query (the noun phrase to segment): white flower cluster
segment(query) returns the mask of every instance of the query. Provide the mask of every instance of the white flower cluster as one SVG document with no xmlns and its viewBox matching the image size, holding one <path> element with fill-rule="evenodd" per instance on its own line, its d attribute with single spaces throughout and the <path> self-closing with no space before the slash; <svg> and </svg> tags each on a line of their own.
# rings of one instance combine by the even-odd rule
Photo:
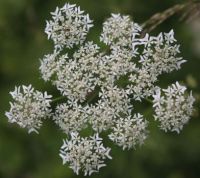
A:
<svg viewBox="0 0 200 178">
<path fill-rule="evenodd" d="M 147 131 L 147 121 L 143 121 L 143 116 L 140 114 L 135 114 L 133 117 L 129 116 L 126 118 L 121 118 L 116 121 L 116 126 L 113 127 L 113 131 L 109 136 L 110 139 L 115 142 L 120 146 L 123 147 L 123 150 L 127 148 L 128 149 L 135 147 L 136 144 L 142 145 L 145 139 L 146 139 Z"/>
<path fill-rule="evenodd" d="M 157 87 L 155 86 L 155 82 L 159 81 L 158 80 L 158 76 L 164 73 L 169 73 L 173 71 L 173 70 L 177 70 L 180 69 L 182 63 L 187 62 L 184 60 L 182 60 L 182 57 L 178 57 L 176 56 L 180 53 L 179 49 L 179 45 L 175 43 L 176 41 L 174 37 L 174 33 L 172 29 L 169 33 L 160 33 L 157 37 L 149 36 L 147 33 L 146 36 L 142 39 L 136 39 L 134 40 L 135 46 L 140 45 L 141 48 L 142 46 L 142 53 L 137 57 L 141 59 L 138 61 L 139 65 L 138 66 L 137 71 L 135 74 L 131 74 L 129 80 L 135 85 L 130 85 L 130 87 L 134 94 L 134 98 L 138 100 L 140 100 L 143 98 L 151 96 L 155 91 Z"/>
<path fill-rule="evenodd" d="M 122 16 L 119 14 L 111 14 L 111 17 L 106 20 L 103 25 L 103 32 L 101 35 L 100 40 L 104 42 L 106 44 L 111 46 L 112 47 L 118 46 L 122 47 L 126 47 L 127 46 L 132 47 L 132 39 L 134 39 L 136 35 L 139 35 L 140 30 L 141 32 L 141 27 L 136 23 L 135 23 L 131 20 L 129 16 Z"/>
<path fill-rule="evenodd" d="M 179 47 L 176 43 L 173 30 L 168 33 L 161 33 L 157 36 L 150 36 L 148 33 L 144 38 L 140 38 L 142 29 L 138 24 L 133 22 L 129 16 L 123 16 L 119 14 L 113 14 L 103 23 L 103 30 L 100 36 L 100 41 L 104 42 L 108 46 L 108 50 L 103 52 L 98 45 L 91 41 L 85 41 L 87 33 L 92 26 L 92 22 L 89 17 L 75 5 L 66 4 L 61 8 L 57 7 L 55 12 L 51 13 L 53 20 L 47 21 L 47 25 L 45 31 L 48 35 L 49 39 L 53 40 L 55 45 L 53 53 L 45 55 L 41 61 L 40 70 L 42 77 L 45 81 L 50 81 L 59 90 L 61 94 L 67 101 L 64 103 L 59 103 L 52 114 L 53 120 L 71 139 L 66 139 L 60 153 L 64 163 L 68 163 L 77 175 L 82 170 L 86 176 L 98 171 L 100 167 L 105 166 L 104 159 L 111 158 L 109 155 L 110 148 L 105 148 L 102 144 L 102 139 L 97 135 L 104 131 L 108 131 L 108 137 L 115 143 L 125 149 L 130 149 L 142 144 L 148 135 L 147 127 L 148 123 L 140 113 L 136 114 L 133 104 L 136 100 L 141 102 L 145 99 L 149 99 L 153 97 L 154 108 L 156 112 L 155 118 L 161 122 L 161 128 L 165 130 L 175 131 L 179 132 L 191 116 L 194 99 L 191 93 L 188 97 L 184 95 L 186 88 L 181 86 L 177 83 L 166 90 L 162 90 L 157 86 L 158 78 L 161 74 L 170 72 L 180 69 L 181 65 L 186 61 L 177 55 L 180 54 Z M 22 94 L 17 90 L 12 94 L 17 102 L 11 106 L 11 112 L 6 114 L 12 122 L 17 122 L 24 127 L 28 127 L 30 131 L 37 129 L 41 124 L 41 118 L 47 116 L 50 110 L 48 109 L 50 101 L 49 96 L 40 94 L 35 95 L 31 88 L 22 87 L 24 88 L 25 97 L 21 97 Z M 85 128 L 91 129 L 96 133 L 93 137 L 81 138 L 78 134 Z M 77 50 L 73 49 L 68 55 L 65 48 L 72 48 L 76 45 Z M 164 96 L 160 92 L 164 92 Z"/>
<path fill-rule="evenodd" d="M 60 62 L 64 61 L 62 60 L 57 61 L 58 55 L 59 53 L 55 51 L 54 52 L 53 54 L 44 55 L 46 56 L 39 62 L 41 62 L 40 69 L 42 76 L 42 77 L 45 81 L 49 81 L 52 76 L 59 70 L 59 66 L 63 64 Z M 68 57 L 64 55 L 60 58 L 66 58 Z"/>
<path fill-rule="evenodd" d="M 99 56 L 98 55 L 98 46 L 96 45 L 92 42 L 88 42 L 82 47 L 73 55 L 73 59 L 68 59 L 62 62 L 62 64 L 59 68 L 58 72 L 57 73 L 57 77 L 54 82 L 54 83 L 58 89 L 59 90 L 60 90 L 62 94 L 68 97 L 68 99 L 73 100 L 79 100 L 80 102 L 84 102 L 88 94 L 88 93 L 92 92 L 99 81 L 96 75 L 98 75 L 98 68 L 97 70 Z"/>
<path fill-rule="evenodd" d="M 100 132 L 107 130 L 112 128 L 116 120 L 117 119 L 122 115 L 126 115 L 130 114 L 132 107 L 130 103 L 130 99 L 128 97 L 126 90 L 120 89 L 116 87 L 111 87 L 107 86 L 109 87 L 104 88 L 103 87 L 99 93 L 100 98 L 96 104 L 88 108 L 89 121 L 95 131 Z"/>
<path fill-rule="evenodd" d="M 74 45 L 81 44 L 85 39 L 89 29 L 93 26 L 91 23 L 92 22 L 90 19 L 88 14 L 85 15 L 84 13 L 85 12 L 80 10 L 80 7 L 76 7 L 76 5 L 65 4 L 62 8 L 56 8 L 55 12 L 52 12 L 52 20 L 48 21 L 47 20 L 47 25 L 45 30 L 46 34 L 47 32 L 48 38 L 53 40 L 56 48 L 64 48 L 62 47 L 72 48 Z"/>
<path fill-rule="evenodd" d="M 11 107 L 9 112 L 6 112 L 6 115 L 11 123 L 17 123 L 20 127 L 25 128 L 27 128 L 29 133 L 34 132 L 38 133 L 38 131 L 37 131 L 41 126 L 42 122 L 42 118 L 45 118 L 49 116 L 51 111 L 50 106 L 51 99 L 52 95 L 47 95 L 46 91 L 43 95 L 43 93 L 33 89 L 31 85 L 28 86 L 16 87 L 14 91 L 10 93 L 13 99 L 14 99 L 14 103 L 10 102 Z"/>
<path fill-rule="evenodd" d="M 105 162 L 103 161 L 107 158 L 111 159 L 113 158 L 109 155 L 110 149 L 111 148 L 105 148 L 102 143 L 102 138 L 101 138 L 96 134 L 87 138 L 80 137 L 78 133 L 73 133 L 72 131 L 71 136 L 71 140 L 64 140 L 64 144 L 61 148 L 60 155 L 63 159 L 63 164 L 68 163 L 71 169 L 72 168 L 76 174 L 79 174 L 79 170 L 83 170 L 85 176 L 90 175 L 94 172 L 98 172 L 100 168 L 106 166 Z"/>
<path fill-rule="evenodd" d="M 88 42 L 77 51 L 74 54 L 72 59 L 69 58 L 67 54 L 61 55 L 60 56 L 59 52 L 54 51 L 54 53 L 49 55 L 45 55 L 44 59 L 41 62 L 40 70 L 42 74 L 42 78 L 46 81 L 51 80 L 53 83 L 63 95 L 68 97 L 68 99 L 73 100 L 78 100 L 82 102 L 84 101 L 89 93 L 94 90 L 95 86 L 99 83 L 98 74 L 99 76 L 99 70 L 98 68 L 100 60 L 99 47 L 92 42 Z"/>
<path fill-rule="evenodd" d="M 76 132 L 80 131 L 86 127 L 87 125 L 87 117 L 86 106 L 85 108 L 80 105 L 79 106 L 76 102 L 72 109 L 69 105 L 65 104 L 61 104 L 56 107 L 55 113 L 53 117 L 53 118 L 55 121 L 59 126 L 66 134 L 70 134 L 72 132 Z"/>
<path fill-rule="evenodd" d="M 155 120 L 157 120 L 161 123 L 160 128 L 164 130 L 165 131 L 175 131 L 178 133 L 182 130 L 183 126 L 188 122 L 192 114 L 193 108 L 194 98 L 192 95 L 192 91 L 189 96 L 185 96 L 185 93 L 186 87 L 182 86 L 177 82 L 173 84 L 166 89 L 159 89 L 157 90 L 155 95 L 153 95 L 154 100 L 153 101 L 153 106 L 155 109 Z"/>
</svg>

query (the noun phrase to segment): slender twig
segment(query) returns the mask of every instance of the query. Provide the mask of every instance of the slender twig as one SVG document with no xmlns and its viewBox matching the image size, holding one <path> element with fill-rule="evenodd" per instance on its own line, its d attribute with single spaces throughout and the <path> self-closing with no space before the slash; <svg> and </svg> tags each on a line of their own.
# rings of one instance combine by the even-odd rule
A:
<svg viewBox="0 0 200 178">
<path fill-rule="evenodd" d="M 157 13 L 155 14 L 142 24 L 143 30 L 144 28 L 143 34 L 144 34 L 153 30 L 159 25 L 164 22 L 164 21 L 172 16 L 177 13 L 178 13 L 183 10 L 187 8 L 191 7 L 196 4 L 199 4 L 200 2 L 198 1 L 190 1 L 185 3 L 179 4 L 177 4 L 169 8 L 162 12 Z"/>
</svg>

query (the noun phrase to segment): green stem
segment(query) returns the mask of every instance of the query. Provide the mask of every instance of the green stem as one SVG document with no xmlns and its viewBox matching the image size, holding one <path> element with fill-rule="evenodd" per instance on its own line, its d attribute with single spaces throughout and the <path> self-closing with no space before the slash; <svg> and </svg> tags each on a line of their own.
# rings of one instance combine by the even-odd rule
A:
<svg viewBox="0 0 200 178">
<path fill-rule="evenodd" d="M 65 96 L 62 96 L 58 97 L 54 99 L 53 99 L 51 103 L 54 103 L 58 101 L 62 100 L 66 98 Z"/>
<path fill-rule="evenodd" d="M 98 95 L 98 91 L 96 90 L 94 90 L 92 94 L 89 98 L 84 105 L 84 106 L 92 102 Z"/>
<path fill-rule="evenodd" d="M 147 98 L 145 98 L 145 100 L 152 104 L 153 104 L 153 101 Z"/>
</svg>

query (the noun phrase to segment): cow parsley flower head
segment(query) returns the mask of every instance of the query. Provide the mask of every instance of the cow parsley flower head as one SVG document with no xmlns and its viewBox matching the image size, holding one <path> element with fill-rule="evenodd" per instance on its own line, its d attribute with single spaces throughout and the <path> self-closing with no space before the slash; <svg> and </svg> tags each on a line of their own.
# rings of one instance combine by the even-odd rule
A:
<svg viewBox="0 0 200 178">
<path fill-rule="evenodd" d="M 73 100 L 78 100 L 82 102 L 84 102 L 88 94 L 92 92 L 95 88 L 95 87 L 99 82 L 99 76 L 98 78 L 99 73 L 100 73 L 98 68 L 100 59 L 99 48 L 97 45 L 92 42 L 87 42 L 78 50 L 76 51 L 71 59 L 61 59 L 61 58 L 57 61 L 62 61 L 64 62 L 59 62 L 59 65 L 57 65 L 59 70 L 57 70 L 55 80 L 54 78 L 53 83 L 57 88 L 63 95 L 68 97 L 68 99 Z"/>
<path fill-rule="evenodd" d="M 56 48 L 62 48 L 64 47 L 71 48 L 75 45 L 82 44 L 85 40 L 87 34 L 90 28 L 93 26 L 88 14 L 84 14 L 84 11 L 80 10 L 80 8 L 75 5 L 67 4 L 66 4 L 61 8 L 56 8 L 55 12 L 50 13 L 52 14 L 52 20 L 48 21 L 45 30 L 48 36 L 48 38 L 53 40 Z"/>
<path fill-rule="evenodd" d="M 99 98 L 98 102 L 88 108 L 87 111 L 89 119 L 89 123 L 90 123 L 94 131 L 101 132 L 110 129 L 113 125 L 116 119 L 118 119 L 122 113 L 125 114 L 130 114 L 131 108 L 132 110 L 132 105 L 130 104 L 130 100 L 126 91 L 127 90 L 120 89 L 115 86 L 116 87 L 112 87 L 108 86 L 104 88 L 103 87 L 99 93 Z"/>
<path fill-rule="evenodd" d="M 183 126 L 188 122 L 192 114 L 193 110 L 193 104 L 195 100 L 191 91 L 189 96 L 187 96 L 185 92 L 187 88 L 183 86 L 176 82 L 177 83 L 173 84 L 166 89 L 159 89 L 157 90 L 155 95 L 153 95 L 154 100 L 153 101 L 153 106 L 155 110 L 155 120 L 158 120 L 160 123 L 160 128 L 165 131 L 175 131 L 178 133 L 182 130 Z"/>
<path fill-rule="evenodd" d="M 6 112 L 6 116 L 8 117 L 9 122 L 13 123 L 17 123 L 20 127 L 25 128 L 27 128 L 29 133 L 34 131 L 34 132 L 38 133 L 39 132 L 37 130 L 41 127 L 42 123 L 42 118 L 45 118 L 49 116 L 51 111 L 50 106 L 51 99 L 51 95 L 47 95 L 47 92 L 43 93 L 36 90 L 30 85 L 28 86 L 24 86 L 20 87 L 16 87 L 14 91 L 10 93 L 14 100 L 14 103 L 10 102 L 11 107 L 9 112 Z"/>
<path fill-rule="evenodd" d="M 143 38 L 142 39 L 138 39 L 133 41 L 134 46 L 140 46 L 142 51 L 141 54 L 138 54 L 139 62 L 138 60 L 139 64 L 136 67 L 135 73 L 131 73 L 129 77 L 130 82 L 132 83 L 129 87 L 133 94 L 135 99 L 141 101 L 142 98 L 148 97 L 152 95 L 155 91 L 157 87 L 156 88 L 155 84 L 158 80 L 158 78 L 161 74 L 165 73 L 169 73 L 175 70 L 179 70 L 181 68 L 181 64 L 185 63 L 187 61 L 182 59 L 183 58 L 179 56 L 180 51 L 179 50 L 179 46 L 180 45 L 176 44 L 176 40 L 174 37 L 174 33 L 172 29 L 169 33 L 161 33 L 157 36 L 151 36 L 148 34 Z"/>
<path fill-rule="evenodd" d="M 49 81 L 52 77 L 59 69 L 62 64 L 63 64 L 63 60 L 59 60 L 59 58 L 62 58 L 67 59 L 67 55 L 60 56 L 58 51 L 55 50 L 53 54 L 51 54 L 45 55 L 43 59 L 39 61 L 41 62 L 41 64 L 39 69 L 40 69 L 41 74 L 44 81 Z"/>
<path fill-rule="evenodd" d="M 108 55 L 104 55 L 101 60 L 102 61 L 102 65 L 100 65 L 100 71 L 103 73 L 102 78 L 104 81 L 104 85 L 107 86 L 114 86 L 116 81 L 121 77 L 136 71 L 136 64 L 132 61 L 133 59 L 133 55 L 131 51 L 131 50 L 119 47 L 116 47 L 112 49 L 110 54 Z"/>
<path fill-rule="evenodd" d="M 129 16 L 122 16 L 119 14 L 111 14 L 111 17 L 106 20 L 103 25 L 103 31 L 101 35 L 100 40 L 104 42 L 105 44 L 113 46 L 120 46 L 122 47 L 129 46 L 130 48 L 132 39 L 136 37 L 135 36 L 139 34 L 138 32 L 141 31 L 141 27 L 136 23 L 133 23 Z"/>
<path fill-rule="evenodd" d="M 115 126 L 111 129 L 113 130 L 111 134 L 109 134 L 109 138 L 118 145 L 122 147 L 124 149 L 122 150 L 127 149 L 134 148 L 137 144 L 142 145 L 147 136 L 147 121 L 144 120 L 142 115 L 138 113 L 139 114 L 135 114 L 133 117 L 129 115 L 129 116 L 125 118 L 121 118 L 117 120 L 116 121 Z"/>
<path fill-rule="evenodd" d="M 67 104 L 61 104 L 56 107 L 55 113 L 53 117 L 54 121 L 55 119 L 56 124 L 58 124 L 61 129 L 67 134 L 71 133 L 72 132 L 77 132 L 83 129 L 87 126 L 87 112 L 85 111 L 87 107 L 82 107 L 82 106 L 75 103 L 73 107 L 70 107 L 70 105 L 66 103 Z"/>
<path fill-rule="evenodd" d="M 112 159 L 113 158 L 109 155 L 110 149 L 103 146 L 102 142 L 102 138 L 101 138 L 96 134 L 92 136 L 84 138 L 81 138 L 78 133 L 71 132 L 71 140 L 66 139 L 64 142 L 63 146 L 62 146 L 60 151 L 60 155 L 63 160 L 63 164 L 64 164 L 68 163 L 70 168 L 72 168 L 74 172 L 78 175 L 80 171 L 83 171 L 85 176 L 90 175 L 94 172 L 98 172 L 100 168 L 106 166 L 104 162 L 106 158 Z"/>
<path fill-rule="evenodd" d="M 149 100 L 149 97 L 153 97 L 153 107 L 155 110 L 155 119 L 159 121 L 161 129 L 165 131 L 175 131 L 179 133 L 185 123 L 187 123 L 192 114 L 194 98 L 191 93 L 187 96 L 186 88 L 178 83 L 173 84 L 166 89 L 161 89 L 157 84 L 160 75 L 180 69 L 183 62 L 187 62 L 179 56 L 179 45 L 174 37 L 174 30 L 167 33 L 161 33 L 157 36 L 151 36 L 147 34 L 142 38 L 142 30 L 141 26 L 132 21 L 130 17 L 118 14 L 112 14 L 103 24 L 103 29 L 99 39 L 108 46 L 108 50 L 102 52 L 98 45 L 91 41 L 85 41 L 89 29 L 93 26 L 88 14 L 85 14 L 77 5 L 66 4 L 61 8 L 56 8 L 55 12 L 51 13 L 52 19 L 48 21 L 45 30 L 49 39 L 53 40 L 54 44 L 54 51 L 44 56 L 41 62 L 40 68 L 41 76 L 45 81 L 50 81 L 62 95 L 61 98 L 66 100 L 62 104 L 58 98 L 53 100 L 55 108 L 53 109 L 52 118 L 55 122 L 67 136 L 60 150 L 60 155 L 63 160 L 63 164 L 68 164 L 76 174 L 83 172 L 86 176 L 98 171 L 101 167 L 105 166 L 105 159 L 111 159 L 110 153 L 110 148 L 104 147 L 102 141 L 98 134 L 105 131 L 108 133 L 108 138 L 123 149 L 130 149 L 142 144 L 148 135 L 148 123 L 141 114 L 135 114 L 134 104 L 137 99 L 141 102 L 145 99 Z M 30 132 L 38 130 L 42 123 L 41 119 L 50 115 L 51 110 L 50 108 L 51 96 L 33 89 L 31 85 L 29 86 L 16 87 L 14 92 L 10 92 L 15 102 L 11 103 L 11 110 L 5 113 L 10 122 L 15 122 Z M 78 136 L 86 128 L 90 128 L 95 133 L 93 136 L 85 137 Z"/>
</svg>

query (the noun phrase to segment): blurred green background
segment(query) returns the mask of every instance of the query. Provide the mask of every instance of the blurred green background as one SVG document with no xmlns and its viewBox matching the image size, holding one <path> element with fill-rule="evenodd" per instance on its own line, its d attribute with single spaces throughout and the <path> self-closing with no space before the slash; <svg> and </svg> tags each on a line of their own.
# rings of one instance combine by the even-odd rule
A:
<svg viewBox="0 0 200 178">
<path fill-rule="evenodd" d="M 64 136 L 55 124 L 51 121 L 45 121 L 39 135 L 35 134 L 28 134 L 26 130 L 21 129 L 17 125 L 8 123 L 4 113 L 9 110 L 9 102 L 11 99 L 9 92 L 17 85 L 32 83 L 34 87 L 40 90 L 47 90 L 49 93 L 57 95 L 56 90 L 48 83 L 44 83 L 39 74 L 39 59 L 45 55 L 52 52 L 53 48 L 52 42 L 48 41 L 44 31 L 46 19 L 50 19 L 50 12 L 54 10 L 56 6 L 63 6 L 66 1 L 62 0 L 0 0 L 0 178 L 64 178 L 83 177 L 83 175 L 76 176 L 68 166 L 62 165 L 62 161 L 58 154 Z M 175 31 L 176 37 L 181 46 L 182 56 L 188 60 L 181 70 L 162 77 L 160 85 L 164 87 L 177 80 L 182 82 L 188 86 L 193 92 L 197 99 L 196 106 L 196 110 L 193 117 L 180 134 L 169 133 L 165 133 L 159 130 L 157 123 L 153 122 L 151 106 L 147 103 L 139 104 L 135 108 L 143 113 L 150 122 L 150 130 L 149 137 L 143 146 L 139 147 L 135 150 L 125 151 L 113 144 L 111 154 L 114 159 L 107 161 L 107 167 L 102 168 L 98 174 L 94 174 L 90 177 L 101 178 L 109 178 L 113 177 L 118 178 L 200 178 L 200 121 L 199 114 L 200 102 L 199 103 L 200 90 L 200 18 L 196 20 L 191 20 L 189 24 L 179 20 L 180 15 L 175 15 L 166 21 L 151 33 L 156 34 L 160 31 L 168 31 L 173 28 Z M 72 0 L 68 2 L 80 5 L 82 9 L 86 11 L 94 21 L 94 26 L 88 38 L 98 43 L 103 21 L 112 13 L 121 13 L 131 15 L 135 21 L 141 24 L 151 16 L 157 12 L 163 11 L 177 3 L 182 3 L 185 1 L 171 0 L 163 1 L 155 0 Z M 108 140 L 105 145 L 111 145 Z"/>
</svg>

